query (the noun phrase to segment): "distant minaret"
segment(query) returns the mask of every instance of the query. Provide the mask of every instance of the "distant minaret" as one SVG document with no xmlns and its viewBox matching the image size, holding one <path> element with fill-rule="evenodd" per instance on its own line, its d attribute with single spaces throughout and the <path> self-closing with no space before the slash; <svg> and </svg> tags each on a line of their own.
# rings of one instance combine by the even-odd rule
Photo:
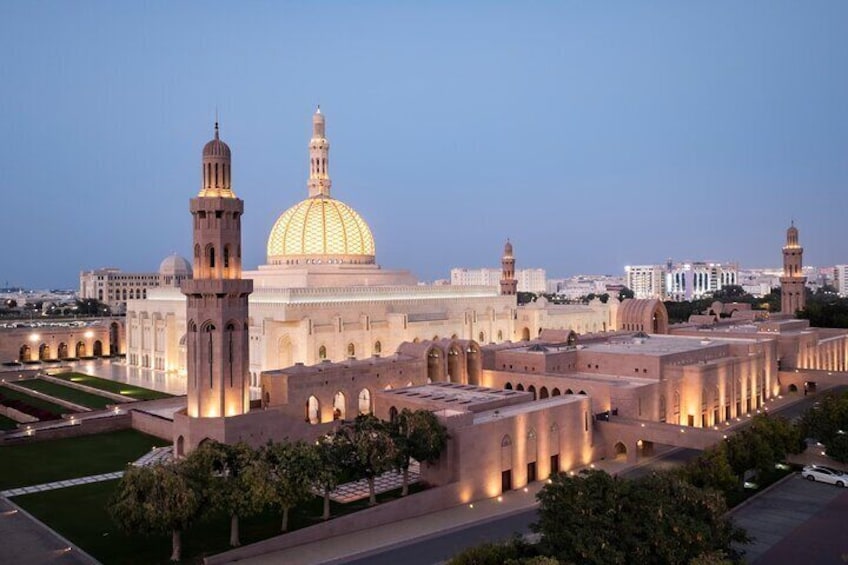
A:
<svg viewBox="0 0 848 565">
<path fill-rule="evenodd" d="M 204 146 L 202 159 L 203 173 L 202 186 L 198 196 L 190 200 L 190 208 L 193 218 L 193 279 L 182 281 L 181 289 L 187 298 L 187 415 L 192 418 L 208 418 L 240 415 L 249 412 L 248 296 L 253 290 L 252 280 L 242 280 L 241 241 L 241 217 L 243 213 L 243 202 L 232 192 L 230 175 L 231 159 L 230 149 L 220 138 L 216 122 L 214 139 Z"/>
<path fill-rule="evenodd" d="M 515 261 L 513 255 L 513 247 L 509 240 L 506 241 L 502 258 L 502 274 L 500 282 L 501 295 L 517 295 L 517 281 L 515 278 Z"/>
<path fill-rule="evenodd" d="M 806 278 L 802 273 L 802 262 L 803 250 L 798 241 L 798 230 L 794 225 L 794 220 L 787 231 L 786 244 L 783 248 L 783 275 L 780 279 L 781 285 L 781 313 L 795 316 L 796 312 L 805 308 L 806 292 L 805 288 Z"/>
<path fill-rule="evenodd" d="M 322 196 L 330 196 L 331 181 L 329 174 L 329 143 L 325 136 L 325 118 L 319 106 L 313 117 L 313 134 L 309 144 L 310 170 L 308 185 L 309 197 Z"/>
</svg>

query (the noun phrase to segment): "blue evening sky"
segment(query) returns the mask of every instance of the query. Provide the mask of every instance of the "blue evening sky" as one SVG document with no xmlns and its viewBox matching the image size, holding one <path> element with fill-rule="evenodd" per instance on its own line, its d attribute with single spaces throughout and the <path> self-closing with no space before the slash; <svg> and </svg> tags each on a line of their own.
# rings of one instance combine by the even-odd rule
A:
<svg viewBox="0 0 848 565">
<path fill-rule="evenodd" d="M 842 1 L 650 2 L 55 2 L 6 0 L 0 3 L 0 178 L 3 258 L 0 284 L 76 287 L 80 270 L 107 266 L 150 271 L 171 251 L 187 255 L 192 244 L 187 200 L 199 190 L 201 147 L 211 137 L 215 111 L 219 110 L 222 138 L 232 147 L 235 191 L 245 202 L 244 245 L 248 269 L 264 262 L 266 237 L 277 216 L 306 195 L 307 151 L 312 112 L 319 103 L 327 116 L 334 195 L 359 211 L 375 232 L 378 260 L 384 267 L 408 268 L 424 280 L 447 277 L 451 266 L 497 266 L 505 238 L 514 241 L 518 267 L 545 267 L 551 277 L 583 273 L 621 273 L 625 265 L 680 260 L 734 260 L 748 266 L 779 266 L 784 231 L 793 217 L 799 227 L 807 264 L 822 266 L 848 262 L 848 3 Z"/>
</svg>

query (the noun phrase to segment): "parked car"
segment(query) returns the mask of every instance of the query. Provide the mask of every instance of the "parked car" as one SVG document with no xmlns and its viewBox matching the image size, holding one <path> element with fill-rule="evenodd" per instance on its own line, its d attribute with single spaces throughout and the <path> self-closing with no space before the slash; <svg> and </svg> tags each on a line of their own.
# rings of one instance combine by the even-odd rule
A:
<svg viewBox="0 0 848 565">
<path fill-rule="evenodd" d="M 815 465 L 810 465 L 803 468 L 801 473 L 803 478 L 812 481 L 816 481 L 833 484 L 839 487 L 845 487 L 848 483 L 848 475 L 844 472 L 830 467 Z"/>
</svg>

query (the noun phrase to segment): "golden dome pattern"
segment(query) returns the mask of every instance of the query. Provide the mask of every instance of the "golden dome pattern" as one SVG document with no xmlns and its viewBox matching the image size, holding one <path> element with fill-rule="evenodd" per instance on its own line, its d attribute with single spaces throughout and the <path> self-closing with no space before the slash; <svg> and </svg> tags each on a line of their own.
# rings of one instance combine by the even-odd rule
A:
<svg viewBox="0 0 848 565">
<path fill-rule="evenodd" d="M 375 244 L 370 228 L 357 212 L 343 202 L 322 194 L 305 199 L 287 210 L 277 219 L 270 233 L 267 246 L 268 264 L 288 265 L 296 264 L 373 264 L 375 260 Z"/>
</svg>

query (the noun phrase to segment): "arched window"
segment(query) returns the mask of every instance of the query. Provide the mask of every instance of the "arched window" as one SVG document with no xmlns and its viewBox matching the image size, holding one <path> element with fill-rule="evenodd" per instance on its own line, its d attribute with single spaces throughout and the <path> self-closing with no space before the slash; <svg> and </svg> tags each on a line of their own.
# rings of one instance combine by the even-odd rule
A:
<svg viewBox="0 0 848 565">
<path fill-rule="evenodd" d="M 380 341 L 376 341 L 374 345 L 373 350 L 375 354 L 380 354 L 382 351 L 382 346 Z"/>
<path fill-rule="evenodd" d="M 543 386 L 539 390 L 539 399 L 543 399 L 548 398 L 549 394 L 547 388 Z"/>
<path fill-rule="evenodd" d="M 664 395 L 660 395 L 659 400 L 659 422 L 665 423 L 667 418 L 666 415 L 666 400 Z"/>
<path fill-rule="evenodd" d="M 333 420 L 344 420 L 346 415 L 346 398 L 343 392 L 339 391 L 334 395 L 333 406 Z"/>
<path fill-rule="evenodd" d="M 355 357 L 355 346 L 353 343 L 349 343 L 347 347 L 347 353 L 349 358 L 351 358 Z"/>
<path fill-rule="evenodd" d="M 326 346 L 322 345 L 319 348 L 318 352 L 318 356 L 319 360 L 323 360 L 327 359 L 327 351 Z"/>
<path fill-rule="evenodd" d="M 224 247 L 223 258 L 223 267 L 226 269 L 230 267 L 230 250 L 229 245 L 225 245 Z"/>
<path fill-rule="evenodd" d="M 524 386 L 520 383 L 516 385 L 515 390 L 520 391 L 524 391 Z"/>
<path fill-rule="evenodd" d="M 320 412 L 320 403 L 318 399 L 313 395 L 308 398 L 306 405 L 306 421 L 312 424 L 316 424 L 320 423 L 321 419 Z"/>
<path fill-rule="evenodd" d="M 503 340 L 503 334 L 502 330 L 498 330 L 497 334 L 497 338 L 498 342 L 504 341 Z"/>
<path fill-rule="evenodd" d="M 560 396 L 561 394 L 560 390 L 557 388 L 553 388 L 551 392 L 551 396 L 553 397 Z"/>
<path fill-rule="evenodd" d="M 358 398 L 358 410 L 359 414 L 370 414 L 372 410 L 371 405 L 371 396 L 370 392 L 367 388 L 363 388 L 359 393 Z"/>
<path fill-rule="evenodd" d="M 512 384 L 510 382 L 506 382 L 508 383 L 505 383 L 504 388 L 507 390 L 512 390 L 513 388 Z"/>
<path fill-rule="evenodd" d="M 532 394 L 532 399 L 535 400 L 537 399 L 536 393 L 536 389 L 534 385 L 530 385 L 526 390 Z"/>
<path fill-rule="evenodd" d="M 478 335 L 478 343 L 485 343 L 485 334 L 484 332 L 480 332 Z"/>
<path fill-rule="evenodd" d="M 389 412 L 389 421 L 393 423 L 397 421 L 398 415 L 398 411 L 396 407 L 392 406 L 391 405 Z"/>
<path fill-rule="evenodd" d="M 208 262 L 210 270 L 215 268 L 215 250 L 213 246 L 209 246 L 208 251 Z"/>
<path fill-rule="evenodd" d="M 508 447 L 512 445 L 511 439 L 509 435 L 504 435 L 501 442 L 501 447 Z"/>
</svg>

